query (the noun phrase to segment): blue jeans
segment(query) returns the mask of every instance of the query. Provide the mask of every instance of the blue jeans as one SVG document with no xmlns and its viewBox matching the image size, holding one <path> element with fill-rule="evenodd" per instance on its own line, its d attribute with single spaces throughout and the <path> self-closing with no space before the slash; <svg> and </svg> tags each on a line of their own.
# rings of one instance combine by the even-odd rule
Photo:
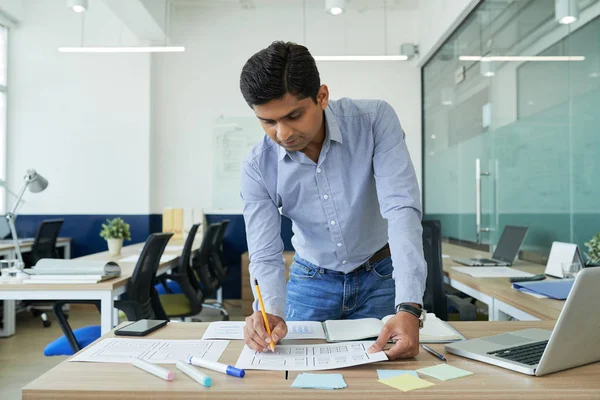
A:
<svg viewBox="0 0 600 400">
<path fill-rule="evenodd" d="M 348 274 L 319 267 L 303 259 L 296 255 L 289 271 L 289 280 L 287 285 L 286 316 L 286 321 L 324 321 L 330 319 L 382 318 L 387 315 L 395 313 L 395 284 L 392 275 L 393 268 L 391 256 L 371 264 L 368 262 Z"/>
</svg>

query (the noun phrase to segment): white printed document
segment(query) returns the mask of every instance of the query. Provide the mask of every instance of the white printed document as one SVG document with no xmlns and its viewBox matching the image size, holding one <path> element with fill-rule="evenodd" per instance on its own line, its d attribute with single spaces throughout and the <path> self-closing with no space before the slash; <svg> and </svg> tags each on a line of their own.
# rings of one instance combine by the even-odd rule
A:
<svg viewBox="0 0 600 400">
<path fill-rule="evenodd" d="M 210 323 L 202 338 L 203 340 L 212 339 L 244 340 L 243 329 L 245 321 L 218 321 Z M 325 339 L 326 336 L 321 323 L 313 321 L 287 321 L 288 333 L 284 339 Z"/>
<path fill-rule="evenodd" d="M 191 356 L 203 358 L 212 361 L 218 361 L 230 341 L 186 340 L 133 339 L 123 338 L 107 338 L 87 348 L 82 352 L 69 360 L 75 362 L 131 363 L 135 357 L 152 363 L 167 364 L 174 364 L 180 360 L 186 361 Z"/>
<path fill-rule="evenodd" d="M 451 267 L 457 271 L 469 275 L 476 278 L 500 278 L 523 277 L 530 277 L 535 275 L 530 273 L 507 267 L 470 267 L 466 266 L 464 267 Z"/>
<path fill-rule="evenodd" d="M 371 354 L 366 351 L 375 341 L 362 341 L 358 342 L 351 342 L 331 344 L 305 345 L 275 345 L 275 352 L 258 352 L 245 345 L 235 367 L 245 369 L 303 371 L 335 369 L 389 360 L 383 351 Z"/>
</svg>

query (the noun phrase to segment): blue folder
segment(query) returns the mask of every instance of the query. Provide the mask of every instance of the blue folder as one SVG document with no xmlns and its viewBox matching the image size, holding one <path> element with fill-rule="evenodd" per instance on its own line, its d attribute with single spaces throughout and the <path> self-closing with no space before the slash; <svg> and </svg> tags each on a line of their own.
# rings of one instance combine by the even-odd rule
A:
<svg viewBox="0 0 600 400">
<path fill-rule="evenodd" d="M 562 300 L 566 299 L 574 283 L 574 279 L 563 279 L 559 280 L 551 280 L 535 282 L 531 282 L 513 283 L 513 287 L 518 290 L 527 291 L 546 296 L 553 299 Z"/>
</svg>

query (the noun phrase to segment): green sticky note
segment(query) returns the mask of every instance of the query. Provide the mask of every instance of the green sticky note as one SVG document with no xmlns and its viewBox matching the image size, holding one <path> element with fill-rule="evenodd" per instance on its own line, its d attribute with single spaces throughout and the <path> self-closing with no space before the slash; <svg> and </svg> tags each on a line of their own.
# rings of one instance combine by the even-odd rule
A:
<svg viewBox="0 0 600 400">
<path fill-rule="evenodd" d="M 440 364 L 430 367 L 424 368 L 417 370 L 417 372 L 426 375 L 433 377 L 437 379 L 445 381 L 471 375 L 474 373 L 446 364 Z"/>
<path fill-rule="evenodd" d="M 402 374 L 394 377 L 378 380 L 378 382 L 382 383 L 405 392 L 426 387 L 433 386 L 434 384 L 416 377 L 412 375 L 408 374 Z"/>
</svg>

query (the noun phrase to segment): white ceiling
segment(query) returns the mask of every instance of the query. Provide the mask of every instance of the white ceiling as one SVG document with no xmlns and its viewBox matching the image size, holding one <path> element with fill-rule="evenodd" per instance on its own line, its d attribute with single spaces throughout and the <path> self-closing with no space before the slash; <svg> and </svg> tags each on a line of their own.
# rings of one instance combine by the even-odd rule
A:
<svg viewBox="0 0 600 400">
<path fill-rule="evenodd" d="M 305 2 L 307 7 L 315 8 L 316 7 L 325 7 L 325 0 L 170 0 L 175 7 L 228 7 L 251 8 L 261 8 L 294 7 L 302 6 Z M 386 7 L 391 10 L 416 10 L 419 6 L 419 0 L 346 0 L 347 8 L 362 11 L 369 9 L 378 9 L 382 8 L 385 1 Z"/>
</svg>

